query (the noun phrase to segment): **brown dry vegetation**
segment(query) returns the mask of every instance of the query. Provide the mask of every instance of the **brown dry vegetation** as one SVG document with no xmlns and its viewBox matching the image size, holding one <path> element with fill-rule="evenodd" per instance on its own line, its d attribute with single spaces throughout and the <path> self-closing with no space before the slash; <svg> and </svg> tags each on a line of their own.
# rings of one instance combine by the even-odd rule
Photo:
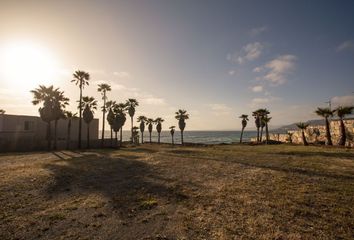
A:
<svg viewBox="0 0 354 240">
<path fill-rule="evenodd" d="M 10 154 L 0 156 L 0 239 L 262 239 L 353 239 L 354 216 L 354 151 L 349 149 L 292 146 L 246 146 L 172 147 L 168 145 L 145 145 L 118 150 L 105 150 L 82 152 L 65 151 L 48 153 Z"/>
</svg>

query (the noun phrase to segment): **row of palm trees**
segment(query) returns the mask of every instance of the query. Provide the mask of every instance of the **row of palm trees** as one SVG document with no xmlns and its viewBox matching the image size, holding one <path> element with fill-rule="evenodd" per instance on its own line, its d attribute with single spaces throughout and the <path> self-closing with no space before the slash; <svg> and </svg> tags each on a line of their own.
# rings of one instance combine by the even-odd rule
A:
<svg viewBox="0 0 354 240">
<path fill-rule="evenodd" d="M 93 97 L 87 96 L 83 96 L 84 87 L 89 85 L 90 76 L 87 72 L 78 70 L 73 75 L 72 81 L 79 87 L 78 114 L 66 111 L 66 108 L 69 104 L 69 98 L 64 96 L 64 92 L 59 89 L 52 86 L 47 87 L 42 85 L 30 92 L 33 94 L 33 105 L 43 104 L 39 109 L 41 119 L 47 123 L 47 131 L 48 149 L 51 149 L 52 143 L 51 124 L 54 120 L 54 144 L 53 148 L 57 149 L 57 126 L 58 120 L 63 118 L 68 119 L 67 135 L 67 148 L 69 148 L 72 119 L 79 118 L 78 147 L 80 150 L 82 137 L 82 119 L 87 125 L 87 148 L 90 148 L 90 124 L 94 117 L 94 111 L 97 110 L 97 100 Z M 122 129 L 126 121 L 126 113 L 128 113 L 131 119 L 131 143 L 138 137 L 137 132 L 138 127 L 134 127 L 134 123 L 133 119 L 135 114 L 136 108 L 140 105 L 136 99 L 129 99 L 124 103 L 117 103 L 114 101 L 108 101 L 107 93 L 111 90 L 111 86 L 105 83 L 98 85 L 97 91 L 101 93 L 103 101 L 102 111 L 103 113 L 102 130 L 101 145 L 104 146 L 105 120 L 106 118 L 111 129 L 111 146 L 113 146 L 113 130 L 115 134 L 116 147 L 118 143 L 117 135 L 120 130 L 120 147 L 122 143 Z M 150 134 L 150 143 L 151 141 L 151 133 L 155 123 L 158 134 L 158 143 L 160 143 L 160 134 L 162 130 L 162 123 L 165 120 L 160 117 L 154 119 L 143 116 L 139 116 L 137 120 L 140 122 L 140 130 L 142 137 L 142 141 L 146 123 Z M 176 113 L 176 117 L 181 133 L 181 143 L 184 144 L 183 137 L 183 133 L 186 125 L 185 120 L 189 119 L 189 115 L 186 110 L 180 110 Z M 174 143 L 173 137 L 175 126 L 171 126 L 170 131 L 172 138 L 172 143 Z"/>
<path fill-rule="evenodd" d="M 340 135 L 338 143 L 339 146 L 345 146 L 346 141 L 347 137 L 346 129 L 344 124 L 344 120 L 345 116 L 350 114 L 354 111 L 354 106 L 346 106 L 348 107 L 339 106 L 339 107 L 333 110 L 329 108 L 319 108 L 314 112 L 318 115 L 324 118 L 325 120 L 326 141 L 325 142 L 326 145 L 333 145 L 330 129 L 330 126 L 329 119 L 335 115 L 339 118 L 340 124 Z M 305 135 L 305 131 L 309 125 L 310 124 L 301 122 L 296 124 L 299 129 L 301 129 L 302 135 L 302 140 L 304 145 L 308 145 L 308 143 Z"/>
<path fill-rule="evenodd" d="M 269 134 L 268 123 L 270 122 L 271 118 L 272 117 L 269 117 L 270 112 L 269 110 L 265 108 L 261 108 L 256 110 L 252 112 L 252 116 L 253 116 L 255 120 L 255 124 L 257 131 L 257 141 L 258 143 L 263 141 L 263 131 L 265 127 L 265 133 L 266 137 L 265 139 L 265 143 L 268 144 L 269 140 Z M 240 143 L 242 143 L 243 135 L 245 127 L 246 128 L 248 120 L 248 115 L 244 114 L 243 114 L 238 118 L 241 118 L 242 129 L 241 130 Z"/>
</svg>

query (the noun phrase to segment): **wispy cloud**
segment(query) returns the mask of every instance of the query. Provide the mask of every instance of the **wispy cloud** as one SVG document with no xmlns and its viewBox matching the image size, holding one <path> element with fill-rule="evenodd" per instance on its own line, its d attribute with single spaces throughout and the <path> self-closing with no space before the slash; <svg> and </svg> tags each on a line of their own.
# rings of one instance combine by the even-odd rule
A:
<svg viewBox="0 0 354 240">
<path fill-rule="evenodd" d="M 249 32 L 250 36 L 254 37 L 260 35 L 262 33 L 267 31 L 268 29 L 268 27 L 266 26 L 262 26 L 260 27 L 251 29 Z"/>
<path fill-rule="evenodd" d="M 211 109 L 213 114 L 217 116 L 226 115 L 230 115 L 232 110 L 233 109 L 225 104 L 215 103 L 214 104 L 210 104 L 208 105 Z"/>
<path fill-rule="evenodd" d="M 346 96 L 336 96 L 331 99 L 332 107 L 345 106 L 354 106 L 354 96 L 348 95 Z"/>
<path fill-rule="evenodd" d="M 116 76 L 121 79 L 126 79 L 131 78 L 131 74 L 129 72 L 123 71 L 117 71 L 112 73 L 114 74 L 112 75 Z"/>
<path fill-rule="evenodd" d="M 348 51 L 354 51 L 354 41 L 350 40 L 349 40 L 347 41 L 346 41 L 338 45 L 336 49 L 337 52 Z"/>
<path fill-rule="evenodd" d="M 262 66 L 253 69 L 254 72 L 265 72 L 265 74 L 261 79 L 268 81 L 273 85 L 277 86 L 282 84 L 286 82 L 287 80 L 288 75 L 292 73 L 295 69 L 295 62 L 297 59 L 297 57 L 293 55 L 282 55 L 268 62 Z"/>
<path fill-rule="evenodd" d="M 260 107 L 264 107 L 266 104 L 276 101 L 280 100 L 280 98 L 271 96 L 266 96 L 268 97 L 258 98 L 254 98 L 252 99 L 250 104 L 248 105 L 252 108 Z"/>
<path fill-rule="evenodd" d="M 264 48 L 264 45 L 258 42 L 253 42 L 255 43 L 250 43 L 242 47 L 242 48 L 239 53 L 229 54 L 228 53 L 227 59 L 230 61 L 236 62 L 240 64 L 241 64 L 247 61 L 251 61 L 255 60 L 260 57 Z"/>
<path fill-rule="evenodd" d="M 251 86 L 251 90 L 254 92 L 262 92 L 264 90 L 262 85 L 257 85 L 252 87 Z"/>
</svg>

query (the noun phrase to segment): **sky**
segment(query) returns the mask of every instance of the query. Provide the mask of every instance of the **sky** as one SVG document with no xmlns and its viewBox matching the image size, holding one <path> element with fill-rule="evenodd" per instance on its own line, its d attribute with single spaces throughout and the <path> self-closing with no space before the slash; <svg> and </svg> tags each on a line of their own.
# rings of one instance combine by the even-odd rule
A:
<svg viewBox="0 0 354 240">
<path fill-rule="evenodd" d="M 140 104 L 136 111 L 136 116 L 143 115 L 154 118 L 161 117 L 165 119 L 163 130 L 177 123 L 173 114 L 179 109 L 186 109 L 190 115 L 186 130 L 239 130 L 241 126 L 240 114 L 249 114 L 259 108 L 268 108 L 271 113 L 271 128 L 295 122 L 318 118 L 314 113 L 315 108 L 327 106 L 330 99 L 333 107 L 354 104 L 354 2 L 349 0 L 331 1 L 246 0 L 242 1 L 176 0 L 77 1 L 34 1 L 0 0 L 0 108 L 11 114 L 38 115 L 38 107 L 31 104 L 32 96 L 30 91 L 40 84 L 59 86 L 71 100 L 69 110 L 75 111 L 79 94 L 78 87 L 71 83 L 72 73 L 79 69 L 91 73 L 90 85 L 84 89 L 84 95 L 94 96 L 102 106 L 101 94 L 97 92 L 97 85 L 104 82 L 112 85 L 112 91 L 108 93 L 108 99 L 123 102 L 129 98 L 136 98 Z M 253 118 L 249 119 L 248 130 L 254 129 Z M 102 112 L 96 111 L 95 117 L 102 120 Z"/>
</svg>

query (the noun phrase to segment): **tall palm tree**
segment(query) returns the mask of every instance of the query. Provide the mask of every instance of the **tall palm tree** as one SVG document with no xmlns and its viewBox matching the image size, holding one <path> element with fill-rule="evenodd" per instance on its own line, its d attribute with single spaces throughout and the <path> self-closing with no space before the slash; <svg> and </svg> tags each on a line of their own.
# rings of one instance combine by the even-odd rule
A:
<svg viewBox="0 0 354 240">
<path fill-rule="evenodd" d="M 263 109 L 259 109 L 255 111 L 258 116 L 259 125 L 261 130 L 260 131 L 259 141 L 262 142 L 263 130 L 265 127 L 267 130 L 268 126 L 268 122 L 267 121 L 263 121 L 263 119 L 267 117 L 270 112 L 266 109 L 265 108 Z M 267 135 L 266 138 L 268 138 L 268 135 L 266 134 Z"/>
<path fill-rule="evenodd" d="M 162 122 L 165 122 L 163 121 L 165 120 L 160 117 L 159 117 L 155 119 L 156 127 L 156 129 L 158 133 L 158 143 L 160 143 L 160 135 L 162 128 Z"/>
<path fill-rule="evenodd" d="M 101 93 L 103 101 L 102 111 L 103 113 L 102 128 L 101 143 L 101 147 L 105 146 L 104 145 L 104 141 L 105 123 L 106 105 L 107 98 L 106 93 L 109 91 L 111 91 L 111 86 L 107 84 L 103 83 L 101 84 L 99 84 L 98 87 L 97 91 Z"/>
<path fill-rule="evenodd" d="M 113 111 L 114 107 L 116 104 L 116 102 L 114 101 L 107 101 L 106 104 L 106 110 L 109 109 L 107 116 L 107 120 L 110 126 L 110 137 L 111 141 L 110 142 L 110 146 L 113 147 L 113 126 L 115 119 L 115 115 Z"/>
<path fill-rule="evenodd" d="M 149 136 L 150 142 L 151 144 L 152 140 L 151 136 L 153 128 L 153 124 L 155 123 L 154 120 L 155 119 L 149 118 L 146 120 L 146 124 L 148 125 Z"/>
<path fill-rule="evenodd" d="M 0 109 L 0 114 L 5 114 L 6 111 L 2 109 Z"/>
<path fill-rule="evenodd" d="M 186 110 L 179 109 L 176 113 L 175 111 L 176 116 L 174 117 L 179 121 L 178 123 L 181 133 L 181 142 L 182 146 L 184 144 L 183 133 L 186 125 L 185 120 L 189 119 L 189 115 Z"/>
<path fill-rule="evenodd" d="M 68 121 L 67 130 L 67 144 L 66 148 L 69 149 L 70 147 L 71 136 L 71 132 L 72 120 L 77 118 L 77 113 L 73 113 L 69 111 L 65 111 L 65 117 Z"/>
<path fill-rule="evenodd" d="M 56 89 L 53 94 L 53 115 L 55 127 L 54 128 L 54 150 L 58 149 L 57 148 L 57 128 L 58 120 L 64 118 L 65 118 L 65 108 L 69 103 L 69 98 L 67 98 L 64 96 L 64 92 L 60 91 L 58 90 L 60 89 Z"/>
<path fill-rule="evenodd" d="M 94 110 L 98 109 L 97 108 L 97 99 L 96 101 L 94 97 L 90 97 L 86 96 L 82 98 L 83 106 L 84 104 L 83 118 L 85 122 L 87 125 L 87 148 L 90 148 L 90 124 L 94 117 Z"/>
<path fill-rule="evenodd" d="M 137 120 L 137 122 L 140 122 L 140 126 L 139 126 L 141 134 L 141 142 L 143 145 L 144 141 L 144 137 L 145 123 L 147 121 L 147 117 L 143 116 L 139 116 Z"/>
<path fill-rule="evenodd" d="M 266 144 L 268 144 L 269 138 L 269 133 L 268 124 L 272 118 L 267 116 L 268 115 L 264 115 L 262 118 L 262 121 L 265 126 L 266 134 Z"/>
<path fill-rule="evenodd" d="M 335 111 L 337 116 L 339 117 L 340 121 L 340 132 L 341 130 L 340 138 L 338 144 L 338 145 L 343 146 L 345 145 L 346 141 L 346 131 L 343 119 L 344 119 L 345 115 L 347 115 L 351 114 L 354 108 L 354 106 L 350 106 L 346 107 L 339 106 Z"/>
<path fill-rule="evenodd" d="M 249 115 L 243 114 L 238 118 L 241 118 L 242 119 L 241 124 L 242 122 L 242 127 L 240 139 L 240 143 L 242 143 L 242 141 L 244 130 L 247 125 L 247 121 L 249 121 L 248 116 Z"/>
<path fill-rule="evenodd" d="M 259 113 L 260 112 L 254 111 L 252 114 L 252 115 L 254 118 L 255 119 L 255 123 L 257 131 L 257 142 L 261 141 L 260 140 L 260 133 L 261 121 L 261 117 Z"/>
<path fill-rule="evenodd" d="M 132 144 L 133 142 L 133 119 L 135 112 L 137 106 L 139 106 L 139 104 L 137 100 L 135 99 L 128 99 L 126 102 L 127 109 L 130 117 L 131 117 L 131 128 Z"/>
<path fill-rule="evenodd" d="M 122 129 L 126 121 L 126 107 L 127 107 L 125 103 L 119 103 L 114 106 L 114 112 L 117 118 L 118 123 L 120 127 L 120 148 L 122 145 L 122 133 L 123 129 Z"/>
<path fill-rule="evenodd" d="M 330 129 L 329 118 L 332 117 L 335 111 L 336 110 L 332 110 L 329 108 L 317 108 L 317 110 L 315 112 L 316 114 L 325 118 L 325 122 L 326 136 L 326 145 L 333 145 L 331 137 Z"/>
<path fill-rule="evenodd" d="M 79 86 L 80 91 L 79 106 L 79 122 L 78 141 L 78 147 L 80 150 L 81 146 L 81 141 L 82 123 L 82 106 L 83 108 L 82 99 L 82 91 L 85 85 L 89 85 L 90 76 L 89 73 L 84 71 L 78 70 L 73 74 L 73 78 L 75 78 L 71 80 L 71 82 L 75 82 L 75 84 Z"/>
<path fill-rule="evenodd" d="M 172 140 L 172 145 L 174 145 L 174 140 L 175 126 L 172 126 L 168 129 L 170 129 L 170 132 Z"/>
<path fill-rule="evenodd" d="M 302 138 L 304 146 L 307 146 L 308 144 L 307 140 L 306 139 L 304 131 L 306 130 L 309 125 L 310 124 L 306 123 L 300 122 L 301 123 L 297 123 L 296 126 L 300 129 L 301 129 L 302 134 Z"/>
</svg>

